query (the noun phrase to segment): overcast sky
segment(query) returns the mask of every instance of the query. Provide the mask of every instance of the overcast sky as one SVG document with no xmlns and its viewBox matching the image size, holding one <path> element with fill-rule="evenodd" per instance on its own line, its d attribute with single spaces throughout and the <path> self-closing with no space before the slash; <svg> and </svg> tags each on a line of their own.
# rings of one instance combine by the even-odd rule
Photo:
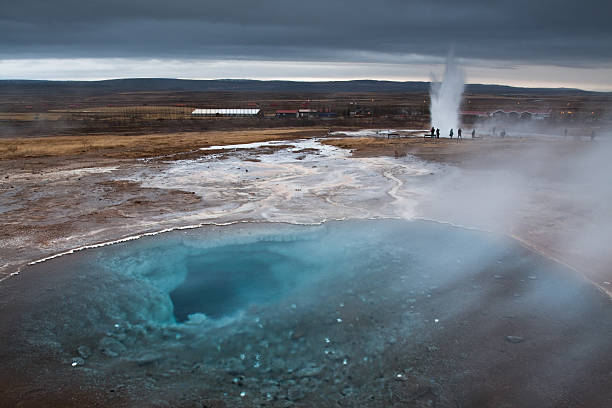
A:
<svg viewBox="0 0 612 408">
<path fill-rule="evenodd" d="M 276 0 L 176 0 L 170 1 L 146 0 L 0 0 L 0 78 L 73 79 L 92 79 L 126 77 L 142 77 L 299 79 L 303 80 L 368 78 L 372 79 L 427 80 L 431 71 L 441 72 L 441 63 L 451 47 L 467 70 L 469 82 L 494 82 L 533 86 L 578 86 L 589 89 L 612 90 L 612 2 L 600 0 L 566 1 L 534 0 L 436 0 L 422 1 L 400 0 L 352 1 L 316 0 L 291 2 Z"/>
</svg>

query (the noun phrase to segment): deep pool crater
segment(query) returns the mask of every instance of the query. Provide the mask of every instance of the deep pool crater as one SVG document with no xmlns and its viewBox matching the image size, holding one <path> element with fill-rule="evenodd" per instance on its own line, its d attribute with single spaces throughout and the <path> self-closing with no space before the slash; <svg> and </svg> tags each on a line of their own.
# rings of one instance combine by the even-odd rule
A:
<svg viewBox="0 0 612 408">
<path fill-rule="evenodd" d="M 240 245 L 230 245 L 209 249 L 200 254 L 189 256 L 184 261 L 187 272 L 184 281 L 169 293 L 174 307 L 174 316 L 178 322 L 184 322 L 193 314 L 203 314 L 210 318 L 217 319 L 233 315 L 247 308 L 252 304 L 264 304 L 279 300 L 291 293 L 305 279 L 315 273 L 310 266 L 298 257 L 278 251 L 278 243 L 262 241 L 253 243 Z M 285 242 L 289 247 L 294 246 L 289 242 Z"/>
</svg>

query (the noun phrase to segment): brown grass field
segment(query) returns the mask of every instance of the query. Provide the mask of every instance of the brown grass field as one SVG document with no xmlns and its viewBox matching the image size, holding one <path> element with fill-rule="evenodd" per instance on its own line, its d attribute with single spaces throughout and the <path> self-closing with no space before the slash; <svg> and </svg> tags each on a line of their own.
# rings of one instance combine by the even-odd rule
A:
<svg viewBox="0 0 612 408">
<path fill-rule="evenodd" d="M 14 138 L 0 139 L 0 155 L 3 159 L 54 158 L 61 160 L 64 156 L 72 156 L 105 158 L 140 158 L 178 153 L 209 146 L 258 142 L 282 139 L 290 139 L 321 136 L 327 133 L 327 128 L 277 128 L 273 129 L 248 129 L 228 131 L 188 132 L 135 135 L 114 135 L 110 134 L 100 135 L 64 136 L 33 138 Z"/>
</svg>

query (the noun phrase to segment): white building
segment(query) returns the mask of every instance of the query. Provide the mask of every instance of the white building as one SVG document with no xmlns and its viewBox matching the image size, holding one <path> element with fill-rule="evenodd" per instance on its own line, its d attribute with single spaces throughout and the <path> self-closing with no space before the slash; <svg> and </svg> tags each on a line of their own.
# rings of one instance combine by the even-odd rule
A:
<svg viewBox="0 0 612 408">
<path fill-rule="evenodd" d="M 192 111 L 191 115 L 202 116 L 255 116 L 259 115 L 261 109 L 240 109 L 196 109 Z"/>
</svg>

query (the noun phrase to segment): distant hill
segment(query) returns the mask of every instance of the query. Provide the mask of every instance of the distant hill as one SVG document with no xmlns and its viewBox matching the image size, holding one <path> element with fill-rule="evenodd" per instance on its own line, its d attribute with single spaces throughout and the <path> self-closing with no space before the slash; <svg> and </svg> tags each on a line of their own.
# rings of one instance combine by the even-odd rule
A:
<svg viewBox="0 0 612 408">
<path fill-rule="evenodd" d="M 247 80 L 237 79 L 201 80 L 167 79 L 161 78 L 136 78 L 95 81 L 50 81 L 28 80 L 0 80 L 0 91 L 23 92 L 43 90 L 65 92 L 93 91 L 97 92 L 184 91 L 199 92 L 208 91 L 279 92 L 310 92 L 314 93 L 379 92 L 423 93 L 429 91 L 430 82 L 405 82 L 365 80 L 312 82 Z M 602 93 L 565 88 L 524 88 L 498 85 L 468 84 L 465 92 L 478 94 L 533 95 L 555 95 L 578 94 L 585 95 Z"/>
</svg>

